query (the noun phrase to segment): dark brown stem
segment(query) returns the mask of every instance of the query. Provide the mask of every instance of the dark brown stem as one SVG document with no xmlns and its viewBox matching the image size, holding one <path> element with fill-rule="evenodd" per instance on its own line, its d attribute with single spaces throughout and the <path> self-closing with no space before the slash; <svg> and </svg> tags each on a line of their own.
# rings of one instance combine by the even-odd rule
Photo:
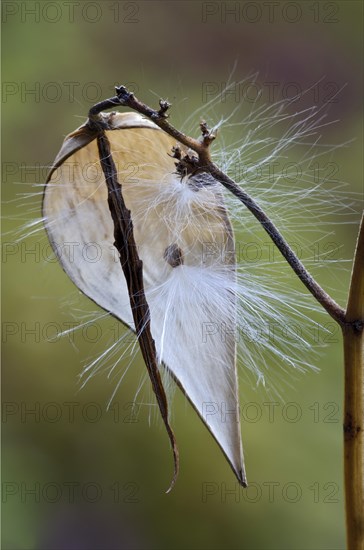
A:
<svg viewBox="0 0 364 550">
<path fill-rule="evenodd" d="M 220 182 L 245 205 L 260 223 L 301 281 L 315 298 L 324 308 L 330 315 L 334 319 L 341 325 L 345 324 L 345 310 L 338 305 L 322 288 L 310 274 L 295 254 L 274 224 L 260 206 L 243 190 L 230 178 L 225 174 L 213 163 L 209 163 L 207 171 L 216 179 Z"/>
<path fill-rule="evenodd" d="M 145 295 L 143 279 L 143 264 L 139 257 L 133 231 L 133 225 L 130 212 L 126 207 L 122 193 L 122 188 L 117 178 L 117 171 L 111 154 L 109 140 L 101 128 L 97 140 L 101 166 L 105 177 L 108 191 L 108 204 L 114 224 L 114 245 L 118 251 L 123 272 L 126 280 L 135 327 L 142 355 L 146 365 L 158 404 L 172 447 L 174 459 L 174 475 L 167 493 L 171 490 L 177 478 L 179 466 L 179 459 L 175 436 L 169 423 L 167 398 L 165 393 L 158 366 L 155 343 L 151 333 L 149 307 Z"/>
<path fill-rule="evenodd" d="M 197 140 L 186 135 L 175 128 L 168 122 L 166 112 L 169 107 L 164 106 L 167 102 L 160 100 L 161 107 L 158 111 L 151 108 L 137 99 L 133 93 L 128 91 L 123 85 L 115 88 L 117 95 L 112 98 L 108 99 L 97 104 L 92 107 L 89 112 L 89 117 L 91 121 L 97 120 L 100 112 L 105 109 L 112 108 L 116 106 L 126 106 L 143 115 L 149 119 L 179 142 L 198 153 L 200 157 L 206 160 L 205 154 L 209 159 L 209 153 L 208 148 L 204 142 Z"/>
<path fill-rule="evenodd" d="M 364 336 L 363 328 L 364 314 L 364 217 L 359 232 L 352 273 L 346 317 L 348 323 L 343 329 L 345 378 L 344 431 L 344 463 L 346 508 L 347 546 L 348 550 L 364 550 L 364 435 L 363 431 L 364 399 L 364 358 L 363 354 Z"/>
</svg>

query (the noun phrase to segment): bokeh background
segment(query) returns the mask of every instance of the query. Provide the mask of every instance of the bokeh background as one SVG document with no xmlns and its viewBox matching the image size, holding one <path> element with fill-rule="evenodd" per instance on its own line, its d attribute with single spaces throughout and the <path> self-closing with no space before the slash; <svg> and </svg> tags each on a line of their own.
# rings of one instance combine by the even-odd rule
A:
<svg viewBox="0 0 364 550">
<path fill-rule="evenodd" d="M 131 405 L 145 369 L 138 356 L 108 412 L 105 407 L 116 384 L 104 372 L 81 389 L 78 377 L 82 367 L 97 357 L 120 329 L 114 319 L 101 318 L 88 329 L 60 338 L 56 333 L 101 312 L 75 289 L 56 261 L 52 261 L 45 234 L 20 227 L 40 217 L 42 183 L 64 137 L 83 121 L 91 104 L 113 94 L 114 84 L 126 83 L 146 101 L 154 104 L 162 96 L 174 103 L 173 120 L 179 126 L 196 109 L 206 104 L 206 82 L 217 92 L 231 76 L 237 83 L 253 74 L 268 105 L 298 90 L 315 89 L 290 107 L 291 111 L 315 104 L 329 109 L 330 120 L 339 121 L 322 129 L 326 142 L 345 144 L 320 165 L 324 173 L 327 161 L 334 162 L 339 171 L 333 184 L 343 194 L 343 216 L 325 216 L 325 226 L 308 217 L 307 223 L 320 229 L 315 242 L 338 244 L 337 262 L 316 266 L 315 275 L 344 306 L 359 216 L 362 178 L 362 3 L 348 0 L 341 2 L 165 2 L 145 1 L 51 2 L 4 1 L 2 5 L 3 39 L 2 88 L 3 128 L 2 140 L 3 254 L 2 342 L 3 346 L 3 452 L 2 475 L 3 549 L 168 549 L 338 549 L 345 548 L 341 426 L 343 382 L 341 336 L 332 328 L 329 338 L 313 342 L 314 359 L 306 357 L 321 370 L 291 377 L 280 400 L 263 388 L 241 384 L 242 420 L 250 489 L 239 488 L 220 451 L 183 396 L 177 390 L 173 406 L 173 422 L 181 454 L 181 474 L 172 494 L 163 494 L 170 480 L 172 463 L 164 428 L 147 406 L 138 406 L 137 417 Z M 237 107 L 252 108 L 236 87 L 237 94 L 216 101 L 217 111 L 228 116 Z M 244 129 L 237 124 L 229 140 L 239 140 Z M 151 398 L 146 381 L 142 394 L 146 403 Z M 352 204 L 349 217 L 345 202 Z M 284 225 L 284 208 L 279 212 Z M 238 366 L 243 380 L 244 366 Z M 322 241 L 322 231 L 330 235 Z M 337 182 L 348 182 L 343 189 Z"/>
</svg>

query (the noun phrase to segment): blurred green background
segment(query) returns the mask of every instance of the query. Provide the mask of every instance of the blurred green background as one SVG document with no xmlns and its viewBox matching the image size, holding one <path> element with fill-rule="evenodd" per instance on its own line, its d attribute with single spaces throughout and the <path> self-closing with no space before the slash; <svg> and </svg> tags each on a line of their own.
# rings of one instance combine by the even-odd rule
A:
<svg viewBox="0 0 364 550">
<path fill-rule="evenodd" d="M 306 358 L 321 369 L 291 379 L 280 401 L 266 390 L 241 384 L 243 434 L 250 489 L 240 490 L 222 454 L 186 400 L 177 391 L 173 407 L 173 422 L 181 454 L 181 473 L 173 493 L 164 495 L 171 477 L 172 463 L 164 428 L 147 406 L 141 406 L 135 419 L 130 407 L 145 371 L 139 358 L 120 387 L 110 412 L 105 409 L 116 382 L 105 373 L 94 378 L 81 390 L 78 377 L 82 367 L 100 354 L 119 328 L 114 319 L 99 319 L 95 328 L 58 338 L 56 333 L 78 319 L 84 319 L 98 308 L 78 292 L 57 263 L 49 261 L 44 230 L 17 241 L 21 225 L 40 217 L 41 185 L 65 135 L 82 123 L 92 103 L 112 95 L 114 84 L 127 83 L 144 100 L 154 105 L 160 96 L 173 102 L 173 122 L 180 126 L 193 111 L 206 103 L 206 82 L 215 90 L 223 87 L 235 65 L 233 80 L 239 81 L 256 74 L 266 102 L 281 100 L 290 83 L 303 90 L 320 82 L 314 95 L 307 94 L 298 106 L 323 105 L 332 91 L 345 87 L 330 105 L 330 119 L 340 121 L 323 129 L 326 141 L 349 144 L 333 153 L 341 181 L 348 182 L 347 193 L 362 193 L 362 31 L 362 2 L 157 2 L 153 1 L 2 2 L 3 40 L 2 104 L 3 112 L 3 259 L 2 339 L 3 347 L 3 454 L 2 473 L 3 549 L 161 549 L 340 549 L 345 547 L 341 428 L 343 379 L 341 341 L 337 332 L 328 346 L 321 340 L 315 346 L 320 355 Z M 359 218 L 359 205 L 353 203 L 352 216 L 326 218 L 327 227 L 320 226 L 340 247 L 339 260 L 351 260 Z M 338 262 L 314 271 L 318 278 L 344 306 L 351 264 Z M 217 110 L 227 116 L 245 99 L 238 94 L 217 102 Z M 146 402 L 151 399 L 147 381 L 141 394 Z M 238 125 L 230 140 L 242 139 Z M 275 88 L 274 98 L 267 92 Z"/>
</svg>

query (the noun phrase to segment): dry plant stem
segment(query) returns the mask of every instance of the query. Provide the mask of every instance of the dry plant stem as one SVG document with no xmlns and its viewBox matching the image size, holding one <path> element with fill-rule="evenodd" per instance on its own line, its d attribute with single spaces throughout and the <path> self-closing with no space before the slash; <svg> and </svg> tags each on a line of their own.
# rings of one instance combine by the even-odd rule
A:
<svg viewBox="0 0 364 550">
<path fill-rule="evenodd" d="M 345 379 L 344 432 L 344 465 L 347 535 L 347 544 L 348 550 L 364 550 L 364 436 L 363 432 L 364 390 L 364 361 L 363 350 L 364 340 L 363 323 L 359 324 L 356 319 L 364 319 L 364 217 L 359 232 L 350 286 L 348 304 L 346 314 L 347 325 L 343 327 Z"/>
<path fill-rule="evenodd" d="M 274 224 L 258 204 L 230 178 L 225 174 L 214 164 L 210 163 L 208 167 L 208 172 L 216 179 L 220 182 L 245 205 L 260 223 L 301 281 L 315 298 L 324 308 L 330 315 L 334 319 L 341 325 L 345 323 L 345 310 L 340 307 L 322 288 L 309 273 L 282 236 Z"/>
<path fill-rule="evenodd" d="M 114 245 L 118 251 L 121 265 L 127 284 L 132 312 L 136 331 L 143 358 L 147 367 L 151 382 L 172 447 L 174 459 L 174 475 L 167 493 L 172 489 L 178 474 L 179 463 L 178 452 L 175 437 L 168 420 L 168 404 L 158 367 L 156 350 L 150 327 L 150 313 L 144 290 L 143 275 L 143 265 L 138 254 L 133 232 L 133 225 L 130 212 L 126 207 L 122 193 L 122 188 L 117 178 L 117 171 L 110 150 L 110 144 L 104 132 L 101 128 L 97 140 L 101 166 L 105 177 L 108 191 L 108 204 L 114 224 Z"/>
<path fill-rule="evenodd" d="M 187 163 L 193 160 L 192 169 L 208 172 L 240 200 L 251 212 L 263 227 L 301 281 L 332 318 L 339 323 L 343 331 L 345 372 L 344 453 L 346 507 L 346 523 L 348 550 L 364 550 L 364 488 L 363 484 L 364 464 L 363 414 L 364 408 L 364 361 L 363 357 L 364 299 L 364 228 L 362 220 L 355 256 L 347 310 L 342 309 L 320 286 L 313 278 L 294 253 L 273 223 L 256 202 L 230 178 L 213 163 L 209 151 L 209 146 L 215 137 L 208 129 L 205 123 L 201 124 L 202 136 L 200 140 L 194 139 L 175 129 L 167 120 L 168 103 L 160 100 L 160 111 L 154 110 L 141 102 L 124 87 L 116 87 L 117 96 L 93 106 L 89 114 L 91 126 L 101 110 L 119 106 L 127 106 L 148 118 L 180 143 L 197 153 L 198 157 L 193 159 L 188 155 L 181 161 Z M 181 159 L 180 151 L 176 158 Z"/>
<path fill-rule="evenodd" d="M 202 137 L 200 141 L 187 136 L 173 127 L 167 120 L 167 111 L 170 106 L 166 101 L 160 100 L 160 110 L 156 111 L 140 101 L 132 93 L 127 91 L 124 86 L 116 87 L 117 96 L 101 102 L 92 107 L 89 113 L 91 123 L 101 110 L 119 106 L 127 106 L 147 117 L 167 133 L 181 143 L 198 154 L 198 158 L 193 167 L 209 173 L 222 184 L 247 207 L 260 223 L 296 274 L 310 292 L 325 309 L 341 326 L 346 325 L 345 312 L 321 287 L 313 278 L 298 258 L 270 219 L 258 204 L 241 188 L 212 162 L 208 148 L 215 137 L 207 128 L 206 123 L 201 123 Z"/>
</svg>

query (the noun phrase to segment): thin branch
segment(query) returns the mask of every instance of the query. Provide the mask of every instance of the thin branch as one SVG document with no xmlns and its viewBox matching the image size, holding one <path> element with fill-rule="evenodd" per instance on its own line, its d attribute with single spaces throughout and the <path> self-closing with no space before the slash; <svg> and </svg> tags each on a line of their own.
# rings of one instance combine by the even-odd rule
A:
<svg viewBox="0 0 364 550">
<path fill-rule="evenodd" d="M 197 140 L 186 135 L 173 127 L 167 120 L 167 112 L 170 105 L 167 101 L 160 100 L 160 107 L 158 111 L 151 108 L 137 99 L 134 94 L 128 91 L 124 86 L 116 87 L 116 96 L 95 105 L 89 112 L 89 124 L 96 122 L 101 110 L 118 106 L 127 106 L 148 118 L 163 130 L 183 145 L 197 153 L 198 157 L 191 156 L 188 152 L 183 159 L 179 149 L 175 149 L 175 158 L 180 159 L 178 164 L 182 170 L 189 166 L 192 171 L 198 171 L 210 173 L 214 178 L 222 184 L 245 205 L 260 223 L 287 261 L 293 270 L 309 291 L 330 315 L 334 319 L 342 326 L 346 324 L 345 310 L 338 305 L 322 288 L 307 270 L 295 254 L 271 220 L 258 204 L 242 189 L 213 163 L 210 155 L 209 146 L 216 137 L 208 128 L 205 122 L 200 124 L 202 134 L 201 139 Z"/>
<path fill-rule="evenodd" d="M 339 306 L 317 282 L 308 271 L 290 247 L 274 224 L 260 206 L 243 190 L 230 178 L 219 169 L 215 164 L 211 163 L 208 170 L 211 175 L 220 182 L 245 205 L 260 223 L 301 281 L 315 298 L 324 308 L 330 315 L 334 319 L 341 325 L 345 324 L 345 310 Z"/>
<path fill-rule="evenodd" d="M 118 251 L 121 265 L 126 280 L 135 327 L 140 347 L 151 381 L 158 404 L 172 447 L 174 459 L 174 475 L 167 493 L 171 490 L 177 478 L 179 466 L 179 457 L 175 437 L 168 419 L 168 404 L 158 367 L 155 343 L 151 333 L 150 320 L 150 313 L 144 290 L 143 275 L 143 264 L 139 257 L 133 231 L 133 225 L 130 212 L 126 207 L 122 193 L 122 188 L 117 178 L 117 170 L 110 151 L 110 145 L 104 131 L 101 127 L 97 139 L 100 161 L 107 185 L 109 207 L 114 224 L 114 245 Z"/>
<path fill-rule="evenodd" d="M 174 128 L 167 120 L 168 116 L 167 111 L 170 105 L 167 101 L 160 100 L 160 107 L 159 111 L 154 110 L 138 100 L 132 92 L 127 91 L 123 85 L 115 88 L 117 95 L 111 98 L 98 103 L 91 108 L 89 112 L 89 120 L 97 123 L 100 119 L 99 114 L 102 110 L 112 108 L 118 106 L 125 106 L 129 107 L 150 119 L 168 134 L 187 147 L 203 154 L 201 142 L 188 136 Z"/>
</svg>

